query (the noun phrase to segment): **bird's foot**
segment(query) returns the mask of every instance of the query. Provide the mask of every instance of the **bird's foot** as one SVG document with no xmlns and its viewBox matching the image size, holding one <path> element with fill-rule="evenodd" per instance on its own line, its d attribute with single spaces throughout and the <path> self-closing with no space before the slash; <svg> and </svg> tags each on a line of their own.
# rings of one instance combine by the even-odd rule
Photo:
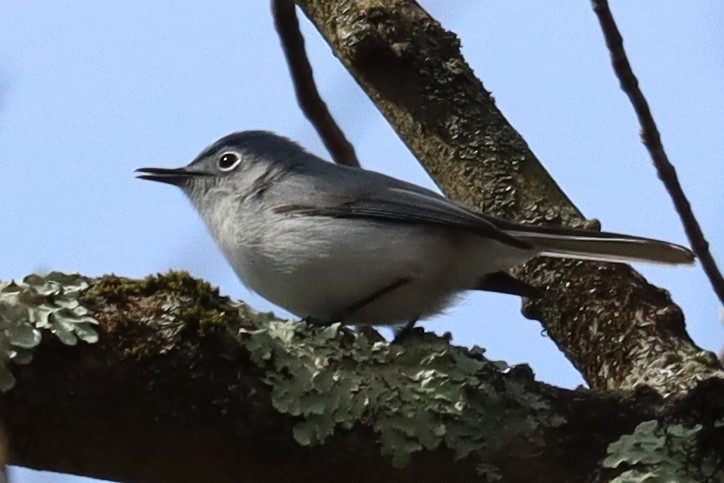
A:
<svg viewBox="0 0 724 483">
<path fill-rule="evenodd" d="M 301 321 L 310 326 L 315 327 L 327 327 L 333 324 L 335 322 L 325 320 L 312 316 L 308 316 L 301 319 Z"/>
<path fill-rule="evenodd" d="M 405 325 L 395 329 L 394 332 L 393 344 L 399 344 L 403 342 L 408 338 L 414 333 L 415 325 L 418 319 L 416 317 L 405 324 Z"/>
</svg>

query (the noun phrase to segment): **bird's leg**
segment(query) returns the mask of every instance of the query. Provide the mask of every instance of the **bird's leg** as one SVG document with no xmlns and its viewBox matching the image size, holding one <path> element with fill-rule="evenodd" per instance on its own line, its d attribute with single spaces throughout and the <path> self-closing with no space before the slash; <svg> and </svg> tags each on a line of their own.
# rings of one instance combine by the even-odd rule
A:
<svg viewBox="0 0 724 483">
<path fill-rule="evenodd" d="M 398 344 L 402 342 L 411 335 L 415 327 L 416 322 L 419 320 L 417 316 L 406 323 L 404 326 L 394 329 L 394 336 L 393 343 Z"/>
<path fill-rule="evenodd" d="M 334 323 L 333 321 L 329 321 L 323 320 L 312 316 L 308 316 L 301 319 L 301 321 L 312 327 L 326 327 Z"/>
</svg>

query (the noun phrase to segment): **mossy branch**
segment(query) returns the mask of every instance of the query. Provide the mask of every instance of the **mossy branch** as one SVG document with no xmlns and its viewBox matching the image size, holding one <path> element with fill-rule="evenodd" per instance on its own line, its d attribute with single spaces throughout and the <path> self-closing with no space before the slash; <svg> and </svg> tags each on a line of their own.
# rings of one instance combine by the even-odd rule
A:
<svg viewBox="0 0 724 483">
<path fill-rule="evenodd" d="M 373 332 L 358 333 L 338 326 L 313 328 L 297 322 L 282 321 L 220 296 L 217 290 L 180 272 L 136 280 L 111 276 L 95 279 L 59 274 L 29 278 L 39 287 L 53 279 L 55 293 L 68 293 L 82 280 L 86 287 L 74 297 L 96 329 L 97 339 L 69 346 L 56 337 L 43 334 L 28 365 L 8 364 L 18 380 L 14 388 L 0 395 L 0 407 L 12 464 L 123 481 L 256 481 L 377 481 L 381 482 L 472 481 L 593 481 L 627 471 L 630 463 L 619 449 L 635 444 L 638 433 L 646 442 L 656 435 L 636 428 L 650 420 L 664 435 L 672 423 L 690 451 L 679 458 L 705 458 L 707 469 L 715 468 L 724 445 L 718 440 L 724 405 L 724 385 L 716 379 L 694 391 L 688 399 L 668 402 L 652 391 L 616 396 L 558 389 L 536 382 L 527 366 L 512 367 L 485 358 L 482 350 L 451 346 L 448 339 L 419 331 L 401 345 L 391 345 Z M 663 467 L 659 460 L 670 457 L 664 442 L 652 449 L 641 471 L 699 471 L 685 460 Z M 4 313 L 20 317 L 21 311 L 9 311 L 10 303 L 28 310 L 48 300 L 27 298 L 5 303 Z M 606 447 L 626 434 L 631 435 L 609 451 Z M 5 322 L 17 325 L 32 323 L 18 317 Z"/>
</svg>

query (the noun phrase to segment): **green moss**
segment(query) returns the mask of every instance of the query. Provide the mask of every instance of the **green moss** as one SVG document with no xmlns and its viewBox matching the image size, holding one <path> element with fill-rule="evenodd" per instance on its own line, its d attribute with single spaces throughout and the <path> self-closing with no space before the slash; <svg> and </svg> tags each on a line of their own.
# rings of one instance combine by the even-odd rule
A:
<svg viewBox="0 0 724 483">
<path fill-rule="evenodd" d="M 121 304 L 125 305 L 141 303 L 143 308 L 150 312 L 154 309 L 160 309 L 165 312 L 173 311 L 174 319 L 178 322 L 211 330 L 225 325 L 231 302 L 229 298 L 220 295 L 218 288 L 212 286 L 206 281 L 195 279 L 184 271 L 171 271 L 164 274 L 152 275 L 140 280 L 131 279 L 109 275 L 98 279 L 82 296 L 83 301 L 93 306 L 101 304 Z"/>
<path fill-rule="evenodd" d="M 479 463 L 481 472 L 493 476 L 495 469 L 483 464 L 489 451 L 497 450 L 515 438 L 531 434 L 539 424 L 557 424 L 544 401 L 526 388 L 532 379 L 529 371 L 517 371 L 511 377 L 502 374 L 507 365 L 486 359 L 481 348 L 468 349 L 451 346 L 448 339 L 428 333 L 417 334 L 403 344 L 390 344 L 373 334 L 348 330 L 336 324 L 324 329 L 312 328 L 301 324 L 268 321 L 260 329 L 244 332 L 252 359 L 266 371 L 265 381 L 272 386 L 272 404 L 277 410 L 301 418 L 294 430 L 294 438 L 302 445 L 321 444 L 338 429 L 348 429 L 357 424 L 370 425 L 378 434 L 382 453 L 390 456 L 395 466 L 404 466 L 415 452 L 434 449 L 441 445 L 451 448 L 458 457 L 472 457 Z"/>
<path fill-rule="evenodd" d="M 162 354 L 176 347 L 182 340 L 187 331 L 206 333 L 226 329 L 232 321 L 238 322 L 238 305 L 232 304 L 231 300 L 219 294 L 219 290 L 203 280 L 194 279 L 186 271 L 171 271 L 167 273 L 152 275 L 140 280 L 136 280 L 110 275 L 97 279 L 83 295 L 84 302 L 94 308 L 106 331 L 112 337 L 117 330 L 136 337 L 118 337 L 118 344 L 132 344 L 122 348 L 122 353 L 131 357 L 140 358 Z"/>
<path fill-rule="evenodd" d="M 183 296 L 198 298 L 201 302 L 209 298 L 220 299 L 219 290 L 205 281 L 193 278 L 185 271 L 170 271 L 164 274 L 151 275 L 139 280 L 111 275 L 104 276 L 97 280 L 93 284 L 82 296 L 83 300 L 91 303 L 98 299 L 114 302 L 121 302 L 131 296 L 151 296 L 160 292 L 173 293 Z"/>
</svg>

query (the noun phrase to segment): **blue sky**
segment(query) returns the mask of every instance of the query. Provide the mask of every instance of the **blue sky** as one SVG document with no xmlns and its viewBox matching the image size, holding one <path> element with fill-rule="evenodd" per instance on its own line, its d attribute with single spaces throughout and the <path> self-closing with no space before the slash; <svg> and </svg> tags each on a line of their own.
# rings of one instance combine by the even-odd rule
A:
<svg viewBox="0 0 724 483">
<path fill-rule="evenodd" d="M 34 2 L 7 0 L 0 7 L 0 174 L 1 278 L 7 280 L 40 270 L 62 270 L 94 275 L 109 273 L 137 277 L 170 269 L 185 269 L 264 310 L 274 307 L 243 289 L 180 191 L 134 179 L 133 169 L 142 166 L 182 166 L 216 138 L 235 130 L 266 128 L 292 137 L 322 157 L 328 157 L 313 130 L 299 112 L 266 2 L 212 0 L 204 2 L 178 1 L 173 3 L 131 1 Z M 586 216 L 600 218 L 605 229 L 687 243 L 680 224 L 640 142 L 635 117 L 613 74 L 595 16 L 586 1 L 535 2 L 423 0 L 419 3 L 462 39 L 464 54 L 503 112 Z M 724 4 L 715 0 L 692 3 L 644 0 L 637 2 L 611 2 L 633 65 L 659 124 L 665 146 L 720 263 L 724 265 L 724 231 L 721 227 L 724 199 L 724 49 Z M 447 313 L 423 324 L 432 331 L 452 331 L 456 343 L 486 347 L 491 357 L 514 363 L 529 362 L 541 380 L 572 388 L 583 381 L 535 322 L 522 318 L 516 297 L 475 293 Z M 430 187 L 435 186 L 311 26 L 302 22 L 320 91 L 355 147 L 363 166 Z M 640 266 L 647 279 L 669 290 L 686 313 L 689 331 L 699 345 L 716 351 L 724 344 L 718 302 L 699 268 L 666 269 Z M 80 480 L 15 469 L 15 483 Z"/>
</svg>

